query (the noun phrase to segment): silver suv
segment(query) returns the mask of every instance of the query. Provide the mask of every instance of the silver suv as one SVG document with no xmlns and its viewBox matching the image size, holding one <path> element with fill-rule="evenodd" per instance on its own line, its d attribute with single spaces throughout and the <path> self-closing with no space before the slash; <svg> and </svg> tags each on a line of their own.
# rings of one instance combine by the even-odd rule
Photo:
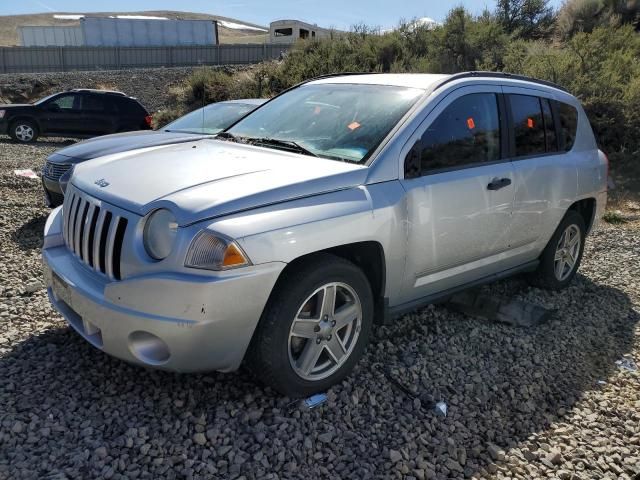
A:
<svg viewBox="0 0 640 480">
<path fill-rule="evenodd" d="M 292 397 L 322 390 L 346 377 L 364 352 L 373 322 L 386 320 L 467 287 L 526 271 L 536 285 L 560 290 L 572 280 L 580 263 L 585 237 L 606 207 L 607 159 L 598 149 L 586 115 L 576 99 L 558 86 L 531 79 L 501 74 L 476 72 L 456 75 L 380 74 L 330 76 L 306 82 L 277 96 L 215 138 L 113 154 L 78 165 L 66 191 L 64 206 L 53 211 L 46 224 L 43 257 L 51 301 L 76 331 L 97 348 L 129 362 L 181 372 L 208 370 L 233 371 L 245 361 L 263 382 Z"/>
</svg>

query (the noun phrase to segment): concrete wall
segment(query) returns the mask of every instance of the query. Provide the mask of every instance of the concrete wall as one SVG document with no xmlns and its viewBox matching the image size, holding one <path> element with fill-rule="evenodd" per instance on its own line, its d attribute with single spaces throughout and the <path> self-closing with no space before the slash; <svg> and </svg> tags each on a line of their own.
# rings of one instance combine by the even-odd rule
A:
<svg viewBox="0 0 640 480">
<path fill-rule="evenodd" d="M 171 47 L 0 47 L 0 73 L 22 73 L 101 70 L 116 70 L 136 68 L 170 67 L 185 66 L 211 65 L 251 64 L 269 60 L 278 59 L 282 53 L 288 50 L 288 45 L 257 44 L 241 45 L 227 45 Z"/>
<path fill-rule="evenodd" d="M 291 44 L 300 39 L 318 40 L 330 36 L 330 31 L 321 27 L 296 20 L 279 20 L 271 23 L 269 32 L 270 36 L 270 43 L 277 44 Z"/>
</svg>

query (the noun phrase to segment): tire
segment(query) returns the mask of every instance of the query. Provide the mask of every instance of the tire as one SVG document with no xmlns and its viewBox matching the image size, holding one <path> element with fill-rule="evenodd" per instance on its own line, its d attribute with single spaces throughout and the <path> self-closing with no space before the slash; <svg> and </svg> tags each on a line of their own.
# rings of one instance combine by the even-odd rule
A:
<svg viewBox="0 0 640 480">
<path fill-rule="evenodd" d="M 571 282 L 579 267 L 583 255 L 586 229 L 583 217 L 574 210 L 569 210 L 565 215 L 542 253 L 537 271 L 530 278 L 530 282 L 535 286 L 551 290 L 562 290 Z M 578 242 L 577 246 L 571 244 Z M 558 258 L 555 257 L 558 252 Z"/>
<path fill-rule="evenodd" d="M 351 262 L 329 254 L 320 254 L 311 258 L 300 267 L 290 272 L 285 272 L 273 292 L 252 339 L 247 356 L 248 367 L 261 382 L 290 397 L 306 396 L 326 389 L 345 378 L 352 370 L 363 354 L 368 343 L 374 316 L 373 297 L 369 283 L 364 273 Z M 322 310 L 326 291 L 328 300 L 334 297 L 333 308 Z M 342 315 L 333 316 L 334 309 Z"/>
<path fill-rule="evenodd" d="M 38 129 L 35 123 L 29 120 L 15 120 L 11 125 L 9 129 L 9 134 L 12 139 L 20 143 L 32 143 L 37 139 L 39 134 Z"/>
</svg>

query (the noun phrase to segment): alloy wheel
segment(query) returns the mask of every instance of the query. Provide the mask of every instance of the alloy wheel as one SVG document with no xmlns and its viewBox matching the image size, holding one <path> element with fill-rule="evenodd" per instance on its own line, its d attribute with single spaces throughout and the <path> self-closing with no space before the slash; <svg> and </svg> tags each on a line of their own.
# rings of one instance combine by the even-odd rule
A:
<svg viewBox="0 0 640 480">
<path fill-rule="evenodd" d="M 298 376 L 306 380 L 313 381 L 321 380 L 335 373 L 348 359 L 356 346 L 362 325 L 362 305 L 354 289 L 345 283 L 333 282 L 324 285 L 311 294 L 302 304 L 293 320 L 289 334 L 288 343 L 289 358 L 291 366 Z"/>
<path fill-rule="evenodd" d="M 557 246 L 554 258 L 554 271 L 556 279 L 563 282 L 573 271 L 577 263 L 581 245 L 581 233 L 578 225 L 572 224 L 567 227 L 561 236 Z"/>
<path fill-rule="evenodd" d="M 15 132 L 16 137 L 21 141 L 28 142 L 33 139 L 34 135 L 34 131 L 32 127 L 28 125 L 21 124 L 16 127 Z"/>
</svg>

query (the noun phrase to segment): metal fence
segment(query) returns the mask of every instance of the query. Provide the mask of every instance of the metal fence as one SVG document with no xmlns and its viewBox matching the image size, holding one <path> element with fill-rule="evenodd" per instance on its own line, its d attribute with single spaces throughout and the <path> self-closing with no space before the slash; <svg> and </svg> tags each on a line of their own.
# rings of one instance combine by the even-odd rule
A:
<svg viewBox="0 0 640 480">
<path fill-rule="evenodd" d="M 279 58 L 289 47 L 288 45 L 274 44 L 231 44 L 227 45 L 160 47 L 0 47 L 0 73 L 25 73 L 129 69 L 136 68 L 171 67 L 207 65 L 251 64 Z"/>
</svg>

